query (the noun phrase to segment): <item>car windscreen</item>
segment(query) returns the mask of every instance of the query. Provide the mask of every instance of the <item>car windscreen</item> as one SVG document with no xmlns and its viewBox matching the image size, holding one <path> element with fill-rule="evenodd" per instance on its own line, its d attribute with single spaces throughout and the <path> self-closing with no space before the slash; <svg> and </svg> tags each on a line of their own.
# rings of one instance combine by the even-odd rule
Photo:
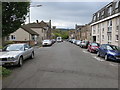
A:
<svg viewBox="0 0 120 90">
<path fill-rule="evenodd" d="M 119 50 L 120 52 L 120 47 L 112 45 L 111 46 L 113 50 Z"/>
<path fill-rule="evenodd" d="M 93 43 L 90 45 L 95 46 L 100 46 L 96 43 Z"/>
<path fill-rule="evenodd" d="M 17 45 L 13 44 L 15 45 L 9 45 L 4 48 L 3 51 L 19 51 L 24 50 L 23 45 L 19 45 L 15 44 Z"/>
<path fill-rule="evenodd" d="M 49 42 L 51 40 L 45 40 L 42 42 Z"/>
</svg>

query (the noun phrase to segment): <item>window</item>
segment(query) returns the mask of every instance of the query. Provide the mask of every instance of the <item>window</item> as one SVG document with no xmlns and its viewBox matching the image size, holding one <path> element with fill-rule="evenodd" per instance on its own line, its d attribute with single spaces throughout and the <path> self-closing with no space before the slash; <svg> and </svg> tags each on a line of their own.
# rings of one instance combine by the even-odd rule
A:
<svg viewBox="0 0 120 90">
<path fill-rule="evenodd" d="M 104 33 L 104 27 L 102 30 L 102 33 Z"/>
<path fill-rule="evenodd" d="M 91 27 L 93 28 L 93 34 L 97 33 L 96 32 L 96 26 Z"/>
<path fill-rule="evenodd" d="M 102 23 L 102 33 L 104 33 L 104 23 Z"/>
<path fill-rule="evenodd" d="M 112 47 L 108 46 L 107 45 L 107 50 L 113 50 Z"/>
<path fill-rule="evenodd" d="M 101 14 L 101 17 L 104 18 L 104 15 L 105 11 L 103 10 Z"/>
<path fill-rule="evenodd" d="M 104 40 L 104 35 L 102 35 L 102 40 Z"/>
<path fill-rule="evenodd" d="M 97 35 L 98 39 L 97 40 L 99 41 L 99 34 L 98 37 Z"/>
<path fill-rule="evenodd" d="M 118 32 L 119 28 L 119 18 L 116 18 L 116 29 Z"/>
<path fill-rule="evenodd" d="M 118 41 L 119 40 L 119 36 L 117 34 L 116 36 L 116 41 Z"/>
<path fill-rule="evenodd" d="M 98 34 L 100 32 L 101 24 L 98 24 Z"/>
<path fill-rule="evenodd" d="M 28 48 L 29 50 L 30 47 L 27 43 L 26 45 L 25 43 L 24 48 Z"/>
<path fill-rule="evenodd" d="M 32 40 L 35 40 L 34 34 L 32 37 Z"/>
<path fill-rule="evenodd" d="M 97 15 L 98 21 L 99 19 L 100 15 L 99 11 Z"/>
<path fill-rule="evenodd" d="M 115 5 L 115 8 L 118 8 L 119 7 L 119 3 L 120 1 L 117 1 Z"/>
<path fill-rule="evenodd" d="M 93 16 L 93 21 L 96 21 L 96 15 Z"/>
<path fill-rule="evenodd" d="M 111 15 L 112 13 L 112 6 L 108 7 L 108 15 Z"/>
<path fill-rule="evenodd" d="M 43 28 L 42 30 L 42 34 L 44 32 Z"/>
<path fill-rule="evenodd" d="M 15 40 L 16 39 L 15 35 L 11 35 L 11 40 Z"/>
<path fill-rule="evenodd" d="M 111 32 L 112 30 L 112 20 L 109 20 L 108 23 L 108 32 Z"/>
</svg>

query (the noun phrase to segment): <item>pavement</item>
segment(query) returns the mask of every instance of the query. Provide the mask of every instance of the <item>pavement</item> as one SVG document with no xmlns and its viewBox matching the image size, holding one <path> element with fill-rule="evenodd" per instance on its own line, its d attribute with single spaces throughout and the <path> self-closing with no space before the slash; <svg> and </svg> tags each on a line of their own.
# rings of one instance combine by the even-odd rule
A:
<svg viewBox="0 0 120 90">
<path fill-rule="evenodd" d="M 68 42 L 63 42 L 61 43 L 56 43 L 50 47 L 40 47 L 42 48 L 36 47 L 35 50 L 35 58 L 32 60 L 26 60 L 23 65 L 22 67 L 9 67 L 9 69 L 11 69 L 13 73 L 8 77 L 3 79 L 3 88 L 118 88 L 118 62 L 106 61 L 102 58 L 97 57 L 96 54 L 90 53 L 85 49 L 81 49 L 81 48 L 75 45 Z"/>
</svg>

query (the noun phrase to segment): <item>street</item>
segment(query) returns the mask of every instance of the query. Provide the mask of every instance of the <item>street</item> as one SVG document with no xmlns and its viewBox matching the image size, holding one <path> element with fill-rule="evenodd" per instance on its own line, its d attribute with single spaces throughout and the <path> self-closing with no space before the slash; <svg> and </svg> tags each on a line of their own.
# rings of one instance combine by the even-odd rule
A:
<svg viewBox="0 0 120 90">
<path fill-rule="evenodd" d="M 8 77 L 3 79 L 3 88 L 118 88 L 118 63 L 110 61 L 104 61 L 104 59 L 97 57 L 96 54 L 90 53 L 85 49 L 81 49 L 81 48 L 75 45 L 68 42 L 64 42 L 60 43 L 56 43 L 50 47 L 47 47 L 35 48 L 35 58 L 31 60 L 26 60 L 23 65 L 22 67 L 9 67 L 12 71 L 13 73 L 9 76 Z"/>
</svg>

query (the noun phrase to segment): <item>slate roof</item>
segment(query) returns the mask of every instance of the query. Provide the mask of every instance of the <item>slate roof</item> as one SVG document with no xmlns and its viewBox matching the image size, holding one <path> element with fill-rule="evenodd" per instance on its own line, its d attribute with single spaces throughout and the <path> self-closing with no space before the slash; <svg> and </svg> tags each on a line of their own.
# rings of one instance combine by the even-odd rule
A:
<svg viewBox="0 0 120 90">
<path fill-rule="evenodd" d="M 40 35 L 34 31 L 29 27 L 27 25 L 23 25 L 20 27 L 29 33 L 33 35 Z"/>
</svg>

